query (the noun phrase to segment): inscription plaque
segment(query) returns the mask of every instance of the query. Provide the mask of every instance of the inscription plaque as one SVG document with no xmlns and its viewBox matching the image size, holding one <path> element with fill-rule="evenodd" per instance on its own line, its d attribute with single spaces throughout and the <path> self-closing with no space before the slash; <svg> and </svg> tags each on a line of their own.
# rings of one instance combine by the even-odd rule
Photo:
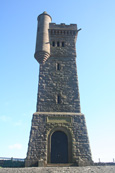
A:
<svg viewBox="0 0 115 173">
<path fill-rule="evenodd" d="M 70 117 L 61 117 L 55 116 L 57 117 L 52 116 L 51 117 L 47 117 L 47 123 L 71 123 L 72 122 L 72 118 Z"/>
</svg>

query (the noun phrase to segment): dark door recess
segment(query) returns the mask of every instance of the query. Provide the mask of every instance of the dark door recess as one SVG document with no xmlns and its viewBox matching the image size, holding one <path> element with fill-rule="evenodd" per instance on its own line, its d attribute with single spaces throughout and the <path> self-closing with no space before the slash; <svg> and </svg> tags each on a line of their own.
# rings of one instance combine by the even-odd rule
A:
<svg viewBox="0 0 115 173">
<path fill-rule="evenodd" d="M 57 132 L 54 132 L 51 138 L 51 163 L 68 163 L 68 141 L 67 136 L 64 132 L 60 131 L 55 131 Z"/>
</svg>

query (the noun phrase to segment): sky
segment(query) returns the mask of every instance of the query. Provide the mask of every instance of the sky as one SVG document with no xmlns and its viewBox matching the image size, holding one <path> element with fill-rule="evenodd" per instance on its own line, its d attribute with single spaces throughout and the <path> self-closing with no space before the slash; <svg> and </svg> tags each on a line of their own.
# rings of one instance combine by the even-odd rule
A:
<svg viewBox="0 0 115 173">
<path fill-rule="evenodd" d="M 77 24 L 78 28 L 82 28 L 78 35 L 76 47 L 77 51 L 77 65 L 79 85 L 81 108 L 81 112 L 85 115 L 89 138 L 93 161 L 98 162 L 99 160 L 103 162 L 112 162 L 115 157 L 115 1 L 113 0 L 69 0 L 60 0 L 56 1 L 50 0 L 44 0 L 40 1 L 34 0 L 1 0 L 0 9 L 0 78 L 0 157 L 4 157 L 25 158 L 27 151 L 30 132 L 32 115 L 36 110 L 39 69 L 39 65 L 34 58 L 37 26 L 37 16 L 45 11 L 51 15 L 53 23 Z"/>
</svg>

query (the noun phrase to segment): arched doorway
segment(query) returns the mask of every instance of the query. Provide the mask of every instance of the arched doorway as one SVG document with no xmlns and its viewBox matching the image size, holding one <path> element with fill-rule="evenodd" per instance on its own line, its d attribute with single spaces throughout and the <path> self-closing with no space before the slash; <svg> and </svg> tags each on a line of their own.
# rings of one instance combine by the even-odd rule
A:
<svg viewBox="0 0 115 173">
<path fill-rule="evenodd" d="M 55 140 L 56 132 L 61 132 L 61 134 L 66 136 L 65 138 L 67 139 L 67 143 L 65 142 L 66 143 L 68 147 L 65 148 L 69 148 L 67 150 L 68 155 L 67 153 L 68 159 L 66 159 L 66 163 L 73 163 L 73 159 L 72 155 L 73 157 L 72 142 L 72 134 L 68 128 L 61 126 L 57 126 L 53 128 L 48 132 L 50 133 L 47 133 L 47 163 L 54 163 L 51 158 L 52 156 L 51 157 L 52 149 L 53 149 L 52 146 L 53 145 L 52 140 L 53 138 L 52 138 L 54 135 L 54 140 Z M 62 139 L 61 141 L 63 141 Z M 57 135 L 58 137 L 58 134 Z"/>
<path fill-rule="evenodd" d="M 68 163 L 68 140 L 67 136 L 64 132 L 60 131 L 56 131 L 52 134 L 51 139 L 51 163 Z"/>
</svg>

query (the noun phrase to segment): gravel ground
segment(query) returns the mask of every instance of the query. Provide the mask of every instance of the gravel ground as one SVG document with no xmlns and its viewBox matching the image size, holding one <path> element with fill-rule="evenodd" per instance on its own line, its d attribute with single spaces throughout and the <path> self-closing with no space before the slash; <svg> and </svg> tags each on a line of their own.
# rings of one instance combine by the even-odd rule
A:
<svg viewBox="0 0 115 173">
<path fill-rule="evenodd" d="M 90 166 L 92 167 L 88 166 L 86 167 L 42 167 L 44 168 L 40 167 L 26 168 L 0 168 L 0 173 L 115 173 L 115 166 Z"/>
</svg>

